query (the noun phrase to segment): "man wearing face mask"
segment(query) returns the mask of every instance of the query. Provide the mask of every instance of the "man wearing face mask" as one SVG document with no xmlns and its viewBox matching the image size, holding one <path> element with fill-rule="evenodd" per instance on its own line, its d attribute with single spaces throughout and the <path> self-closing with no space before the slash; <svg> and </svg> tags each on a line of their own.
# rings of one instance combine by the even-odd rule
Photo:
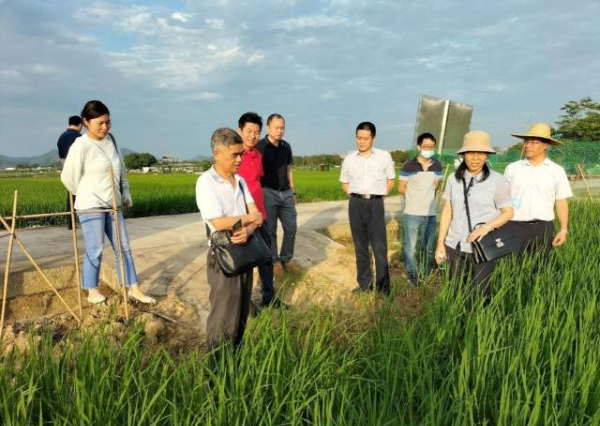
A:
<svg viewBox="0 0 600 426">
<path fill-rule="evenodd" d="M 413 159 L 405 163 L 400 171 L 399 182 L 399 192 L 405 196 L 405 204 L 402 227 L 403 243 L 403 252 L 405 265 L 410 285 L 417 285 L 419 274 L 428 274 L 433 266 L 434 256 L 434 242 L 436 227 L 435 192 L 442 177 L 442 164 L 433 158 L 436 146 L 436 139 L 431 133 L 422 133 L 417 139 L 418 155 Z M 414 258 L 418 247 L 424 251 L 424 260 L 419 268 Z M 423 241 L 419 242 L 419 235 L 423 235 Z"/>
</svg>

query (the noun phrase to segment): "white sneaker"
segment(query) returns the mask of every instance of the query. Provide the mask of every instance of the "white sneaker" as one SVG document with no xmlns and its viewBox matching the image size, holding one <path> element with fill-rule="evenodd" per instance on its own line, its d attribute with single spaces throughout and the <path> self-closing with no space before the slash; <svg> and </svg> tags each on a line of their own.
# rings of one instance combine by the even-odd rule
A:
<svg viewBox="0 0 600 426">
<path fill-rule="evenodd" d="M 88 296 L 87 299 L 90 304 L 100 304 L 105 302 L 106 300 L 105 296 L 101 295 L 97 295 L 99 296 Z"/>
<path fill-rule="evenodd" d="M 130 290 L 128 293 L 128 298 L 145 304 L 156 304 L 156 300 L 152 297 L 146 295 L 142 296 L 138 296 L 134 295 Z"/>
</svg>

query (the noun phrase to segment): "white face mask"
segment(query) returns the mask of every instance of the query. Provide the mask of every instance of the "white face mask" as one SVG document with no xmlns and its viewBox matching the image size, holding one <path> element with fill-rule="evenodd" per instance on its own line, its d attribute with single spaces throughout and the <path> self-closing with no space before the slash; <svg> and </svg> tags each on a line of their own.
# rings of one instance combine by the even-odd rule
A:
<svg viewBox="0 0 600 426">
<path fill-rule="evenodd" d="M 430 159 L 435 153 L 435 151 L 433 150 L 420 150 L 420 154 L 423 158 Z"/>
</svg>

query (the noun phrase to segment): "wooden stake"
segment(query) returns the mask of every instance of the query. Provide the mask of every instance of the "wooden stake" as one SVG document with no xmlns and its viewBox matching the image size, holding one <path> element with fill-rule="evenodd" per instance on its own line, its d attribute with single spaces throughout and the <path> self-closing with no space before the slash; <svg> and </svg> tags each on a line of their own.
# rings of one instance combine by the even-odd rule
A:
<svg viewBox="0 0 600 426">
<path fill-rule="evenodd" d="M 14 194 L 12 216 L 13 219 L 11 224 L 10 231 L 10 239 L 8 245 L 7 257 L 6 261 L 4 278 L 3 287 L 3 294 L 2 307 L 0 317 L 0 342 L 2 337 L 4 329 L 5 314 L 6 310 L 7 300 L 7 294 L 11 260 L 13 244 L 15 239 L 14 236 L 16 221 L 15 219 L 17 210 L 18 198 L 18 190 L 15 190 Z"/>
<path fill-rule="evenodd" d="M 445 170 L 443 178 L 442 192 L 442 194 L 445 189 L 447 181 L 448 174 L 450 166 L 450 164 L 447 164 Z"/>
<path fill-rule="evenodd" d="M 48 285 L 54 292 L 62 303 L 76 320 L 80 325 L 81 321 L 80 318 L 76 315 L 59 293 L 54 285 L 50 281 L 46 275 L 25 247 L 21 241 L 17 238 L 15 233 L 13 233 L 13 239 L 17 244 L 32 264 L 40 274 L 44 280 Z M 0 217 L 0 223 L 8 230 L 12 228 L 8 224 L 3 217 Z"/>
<path fill-rule="evenodd" d="M 576 164 L 578 165 L 576 166 L 584 182 L 584 184 L 586 188 L 588 196 L 591 202 L 593 200 L 588 184 L 584 174 L 582 166 L 580 164 Z"/>
<path fill-rule="evenodd" d="M 121 242 L 119 214 L 117 202 L 113 168 L 112 165 L 109 169 L 113 204 L 113 209 L 112 209 L 114 216 L 115 233 L 117 238 L 118 253 L 114 253 L 120 257 L 120 264 L 121 284 L 124 302 L 125 319 L 128 323 L 129 319 L 128 300 L 126 281 L 124 266 L 124 259 Z"/>
<path fill-rule="evenodd" d="M 71 212 L 58 212 L 56 213 L 33 214 L 27 215 L 22 215 L 14 217 L 17 219 L 29 219 L 40 218 L 53 217 L 70 216 Z M 86 210 L 79 213 L 79 214 L 100 213 L 104 213 L 107 211 L 104 209 L 89 209 L 91 210 Z M 4 217 L 4 220 L 9 221 L 13 220 L 12 216 Z"/>
<path fill-rule="evenodd" d="M 70 218 L 72 226 L 72 236 L 74 252 L 75 268 L 77 279 L 78 302 L 79 312 L 80 316 L 83 316 L 82 309 L 82 301 L 81 280 L 80 269 L 79 265 L 78 252 L 78 247 L 76 229 L 76 220 L 73 200 L 73 196 L 71 192 L 69 192 Z"/>
</svg>

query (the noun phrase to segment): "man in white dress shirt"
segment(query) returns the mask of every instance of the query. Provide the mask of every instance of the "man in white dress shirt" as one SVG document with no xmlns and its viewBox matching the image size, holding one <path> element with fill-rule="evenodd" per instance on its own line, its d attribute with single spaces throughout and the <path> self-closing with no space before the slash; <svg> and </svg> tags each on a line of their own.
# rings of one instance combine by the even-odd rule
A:
<svg viewBox="0 0 600 426">
<path fill-rule="evenodd" d="M 378 291 L 386 295 L 390 294 L 390 283 L 387 250 L 386 228 L 383 198 L 388 195 L 394 185 L 395 174 L 393 161 L 388 151 L 373 148 L 376 132 L 375 125 L 369 122 L 363 122 L 358 125 L 356 131 L 356 142 L 358 150 L 350 152 L 344 159 L 342 166 L 340 180 L 343 190 L 350 196 L 349 205 L 349 215 L 350 225 L 355 247 L 358 287 L 353 291 L 358 293 L 372 290 L 373 284 L 373 274 L 371 268 L 371 256 L 369 252 L 369 243 L 373 251 L 375 259 L 375 272 L 376 279 L 375 286 Z"/>
<path fill-rule="evenodd" d="M 534 250 L 541 250 L 546 256 L 553 247 L 558 247 L 566 242 L 568 231 L 568 198 L 573 196 L 565 170 L 547 157 L 546 152 L 551 145 L 561 145 L 561 142 L 551 137 L 551 127 L 545 123 L 536 123 L 524 134 L 511 134 L 524 140 L 524 153 L 525 159 L 513 163 L 506 167 L 504 176 L 510 182 L 512 202 L 514 209 L 514 216 L 509 226 L 514 227 L 515 231 L 523 240 L 523 249 Z M 554 223 L 555 209 L 561 229 L 555 233 Z"/>
</svg>

